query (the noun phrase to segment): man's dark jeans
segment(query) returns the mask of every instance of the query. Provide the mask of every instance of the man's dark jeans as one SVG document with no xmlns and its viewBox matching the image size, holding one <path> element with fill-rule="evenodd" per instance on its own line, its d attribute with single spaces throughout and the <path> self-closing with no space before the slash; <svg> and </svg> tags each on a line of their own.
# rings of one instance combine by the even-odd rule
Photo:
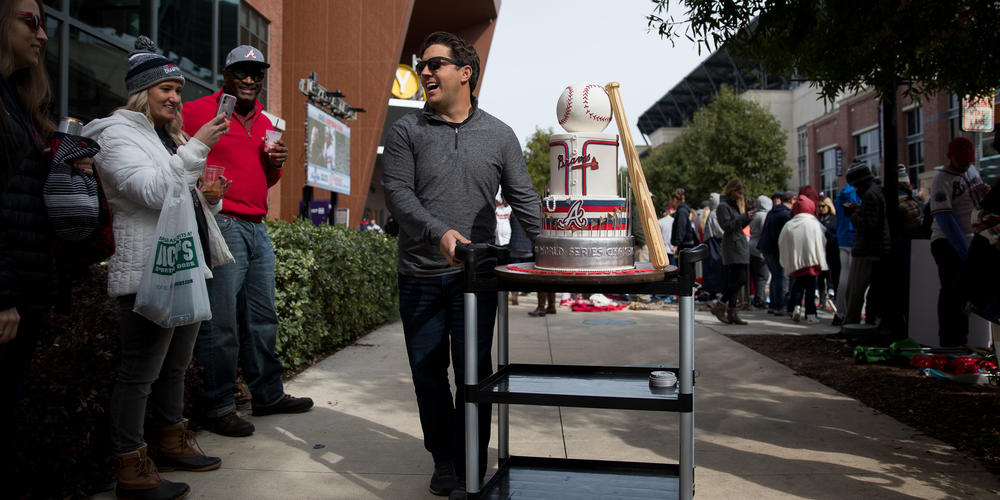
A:
<svg viewBox="0 0 1000 500">
<path fill-rule="evenodd" d="M 406 345 L 417 401 L 425 447 L 432 455 L 435 463 L 453 462 L 459 478 L 465 479 L 465 432 L 463 383 L 465 371 L 465 349 L 463 273 L 433 277 L 398 276 L 401 315 Z M 480 380 L 493 374 L 491 352 L 497 303 L 497 293 L 477 293 L 478 317 L 478 376 Z M 479 461 L 481 474 L 485 471 L 487 450 L 489 442 L 492 405 L 479 404 Z M 454 370 L 457 389 L 453 397 L 448 378 L 449 348 Z"/>
<path fill-rule="evenodd" d="M 780 264 L 779 255 L 762 252 L 767 266 L 771 276 L 769 291 L 770 291 L 770 299 L 769 310 L 783 311 L 785 299 L 784 280 L 784 271 Z"/>
<path fill-rule="evenodd" d="M 941 286 L 937 305 L 939 328 L 939 342 L 942 347 L 951 347 L 962 346 L 968 342 L 968 318 L 964 312 L 965 299 L 959 284 L 959 277 L 962 267 L 962 263 L 959 256 L 947 239 L 939 238 L 931 243 L 931 251 L 938 268 L 938 274 Z"/>
<path fill-rule="evenodd" d="M 236 410 L 234 389 L 239 367 L 252 395 L 254 404 L 266 405 L 277 401 L 285 394 L 281 378 L 284 368 L 275 351 L 279 323 L 274 304 L 275 290 L 275 258 L 271 241 L 263 223 L 257 223 L 217 214 L 216 220 L 236 263 L 217 266 L 213 270 L 214 278 L 206 281 L 213 314 L 213 319 L 202 322 L 194 353 L 201 371 L 204 393 L 203 411 L 208 418 L 220 417 Z"/>
</svg>

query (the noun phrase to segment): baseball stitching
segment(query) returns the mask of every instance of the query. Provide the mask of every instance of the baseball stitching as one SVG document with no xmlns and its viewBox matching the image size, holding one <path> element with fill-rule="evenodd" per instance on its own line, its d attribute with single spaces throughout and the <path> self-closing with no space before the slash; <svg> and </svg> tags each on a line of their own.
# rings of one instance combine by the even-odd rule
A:
<svg viewBox="0 0 1000 500">
<path fill-rule="evenodd" d="M 566 107 L 563 114 L 559 119 L 559 124 L 562 125 L 568 120 L 572 107 L 572 103 L 573 91 L 572 86 L 569 86 L 565 89 L 569 91 L 568 95 Z"/>
<path fill-rule="evenodd" d="M 603 90 L 603 88 L 593 84 L 588 84 L 583 90 L 583 94 L 584 108 L 587 115 L 589 117 L 592 119 L 603 122 L 610 122 L 611 118 L 610 116 L 600 116 L 593 113 L 592 112 L 589 106 L 588 97 L 590 88 L 593 87 Z"/>
</svg>

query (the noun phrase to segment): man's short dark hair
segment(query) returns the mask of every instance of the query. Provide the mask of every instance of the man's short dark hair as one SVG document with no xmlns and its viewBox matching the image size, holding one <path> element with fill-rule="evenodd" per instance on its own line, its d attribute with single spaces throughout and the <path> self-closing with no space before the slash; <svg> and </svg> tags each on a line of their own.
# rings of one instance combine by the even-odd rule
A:
<svg viewBox="0 0 1000 500">
<path fill-rule="evenodd" d="M 783 203 L 787 203 L 792 201 L 796 197 L 796 193 L 794 191 L 788 190 L 790 191 L 786 191 L 781 194 L 781 199 Z"/>
<path fill-rule="evenodd" d="M 425 38 L 419 50 L 421 57 L 430 45 L 443 45 L 449 47 L 452 54 L 452 58 L 459 61 L 463 64 L 471 66 L 472 72 L 469 82 L 470 95 L 475 89 L 477 85 L 480 72 L 480 59 L 474 46 L 465 40 L 449 32 L 440 31 L 432 33 Z"/>
</svg>

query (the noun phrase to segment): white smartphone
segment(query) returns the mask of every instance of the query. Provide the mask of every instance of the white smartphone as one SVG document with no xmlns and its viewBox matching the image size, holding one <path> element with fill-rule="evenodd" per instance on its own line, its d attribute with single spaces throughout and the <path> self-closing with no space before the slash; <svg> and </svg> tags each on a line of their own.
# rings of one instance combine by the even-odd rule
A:
<svg viewBox="0 0 1000 500">
<path fill-rule="evenodd" d="M 227 120 L 230 119 L 234 110 L 236 102 L 236 97 L 227 93 L 223 93 L 220 99 L 218 108 L 216 116 L 221 113 L 224 113 Z"/>
</svg>

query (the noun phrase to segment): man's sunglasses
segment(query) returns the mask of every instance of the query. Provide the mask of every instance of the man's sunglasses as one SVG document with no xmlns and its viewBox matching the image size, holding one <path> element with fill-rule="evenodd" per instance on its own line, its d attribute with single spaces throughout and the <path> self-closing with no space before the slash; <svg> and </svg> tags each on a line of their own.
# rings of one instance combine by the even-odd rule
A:
<svg viewBox="0 0 1000 500">
<path fill-rule="evenodd" d="M 262 69 L 253 69 L 237 68 L 233 68 L 229 70 L 237 80 L 243 80 L 249 76 L 254 82 L 259 82 L 263 79 L 265 75 L 265 71 Z"/>
<path fill-rule="evenodd" d="M 16 11 L 16 16 L 25 21 L 33 33 L 37 33 L 42 27 L 42 20 L 40 16 L 32 12 L 26 11 Z"/>
<path fill-rule="evenodd" d="M 422 72 L 425 67 L 428 67 L 432 72 L 436 72 L 444 64 L 451 64 L 457 67 L 465 66 L 465 64 L 459 61 L 441 56 L 437 56 L 426 60 L 422 60 L 418 62 L 415 69 L 418 74 Z"/>
</svg>

